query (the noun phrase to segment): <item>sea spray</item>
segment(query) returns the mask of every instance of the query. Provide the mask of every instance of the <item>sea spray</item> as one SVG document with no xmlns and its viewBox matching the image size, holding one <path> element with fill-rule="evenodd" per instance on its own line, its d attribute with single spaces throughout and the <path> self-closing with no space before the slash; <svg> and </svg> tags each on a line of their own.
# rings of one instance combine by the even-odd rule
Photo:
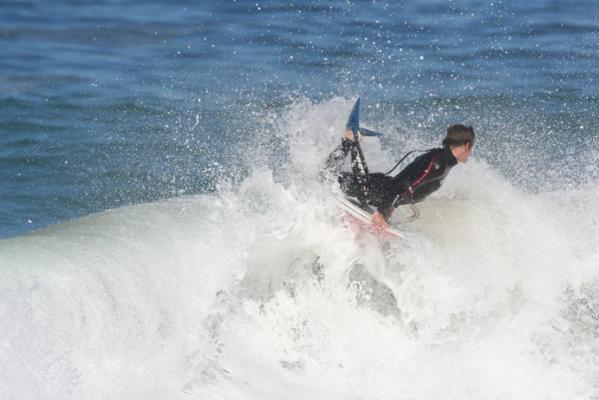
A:
<svg viewBox="0 0 599 400">
<path fill-rule="evenodd" d="M 338 140 L 309 126 L 343 123 L 327 116 L 342 114 L 352 100 L 336 99 L 323 105 L 304 102 L 298 105 L 300 114 L 313 113 L 309 122 L 295 117 L 293 104 L 276 120 L 278 136 L 290 147 L 291 163 L 281 171 L 264 166 L 251 170 L 239 186 L 224 182 L 216 192 L 111 210 L 0 242 L 1 290 L 0 394 L 8 398 L 90 398 L 123 397 L 145 399 L 184 398 L 374 398 L 455 399 L 592 398 L 597 392 L 597 262 L 598 258 L 597 187 L 593 183 L 578 188 L 536 193 L 517 186 L 485 158 L 484 146 L 469 163 L 456 167 L 441 190 L 419 205 L 421 218 L 408 224 L 399 213 L 393 220 L 408 238 L 388 245 L 357 233 L 344 224 L 335 199 L 341 194 L 335 184 L 319 181 L 318 165 Z M 364 150 L 381 164 L 392 164 L 397 151 L 373 141 Z"/>
</svg>

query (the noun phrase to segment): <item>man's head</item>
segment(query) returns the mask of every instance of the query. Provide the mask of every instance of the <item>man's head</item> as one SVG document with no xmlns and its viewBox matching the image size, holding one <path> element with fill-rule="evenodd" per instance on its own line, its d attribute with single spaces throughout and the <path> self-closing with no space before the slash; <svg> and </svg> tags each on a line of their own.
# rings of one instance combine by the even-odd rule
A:
<svg viewBox="0 0 599 400">
<path fill-rule="evenodd" d="M 447 134 L 443 142 L 443 146 L 448 147 L 459 162 L 466 162 L 473 148 L 475 139 L 475 134 L 474 129 L 470 126 L 466 126 L 459 124 L 448 127 Z"/>
</svg>

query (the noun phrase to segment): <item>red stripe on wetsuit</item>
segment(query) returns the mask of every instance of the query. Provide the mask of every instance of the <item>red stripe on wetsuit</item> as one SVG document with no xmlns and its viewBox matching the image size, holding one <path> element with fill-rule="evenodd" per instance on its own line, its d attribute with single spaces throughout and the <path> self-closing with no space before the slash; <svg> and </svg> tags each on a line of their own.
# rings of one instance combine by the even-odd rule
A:
<svg viewBox="0 0 599 400">
<path fill-rule="evenodd" d="M 413 190 L 421 184 L 428 176 L 432 170 L 434 164 L 439 158 L 439 156 L 436 156 L 432 158 L 427 167 L 423 173 L 419 178 L 414 181 L 414 183 L 409 186 L 407 190 L 411 197 L 414 195 Z"/>
</svg>

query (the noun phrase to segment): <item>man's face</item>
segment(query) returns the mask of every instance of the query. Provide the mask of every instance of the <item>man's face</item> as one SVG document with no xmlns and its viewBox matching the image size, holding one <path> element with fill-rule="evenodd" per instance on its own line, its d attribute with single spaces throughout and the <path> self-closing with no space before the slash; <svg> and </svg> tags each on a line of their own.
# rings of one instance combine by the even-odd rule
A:
<svg viewBox="0 0 599 400">
<path fill-rule="evenodd" d="M 470 143 L 465 144 L 454 147 L 454 149 L 453 153 L 456 158 L 459 162 L 463 163 L 467 161 L 472 151 L 472 147 Z"/>
</svg>

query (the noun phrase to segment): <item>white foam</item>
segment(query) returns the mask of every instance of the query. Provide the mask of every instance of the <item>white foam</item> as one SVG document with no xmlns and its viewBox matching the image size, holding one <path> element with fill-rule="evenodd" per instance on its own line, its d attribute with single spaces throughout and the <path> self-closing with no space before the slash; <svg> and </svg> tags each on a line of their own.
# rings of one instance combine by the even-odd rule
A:
<svg viewBox="0 0 599 400">
<path fill-rule="evenodd" d="M 323 104 L 300 102 L 278 118 L 279 134 L 290 146 L 291 160 L 284 183 L 277 183 L 269 170 L 257 170 L 238 189 L 113 210 L 28 235 L 0 241 L 0 395 L 4 398 L 33 399 L 118 398 L 141 399 L 360 399 L 364 398 L 457 399 L 592 399 L 599 390 L 599 346 L 596 339 L 599 296 L 599 257 L 598 188 L 592 184 L 577 191 L 531 194 L 512 186 L 480 156 L 454 169 L 441 190 L 420 206 L 421 216 L 415 223 L 401 225 L 409 239 L 383 247 L 374 238 L 359 238 L 342 223 L 334 198 L 339 189 L 315 179 L 328 150 L 336 145 L 333 133 L 342 128 L 350 100 L 336 99 Z M 373 142 L 364 151 L 390 166 L 395 155 Z M 355 273 L 358 264 L 379 282 Z"/>
</svg>

